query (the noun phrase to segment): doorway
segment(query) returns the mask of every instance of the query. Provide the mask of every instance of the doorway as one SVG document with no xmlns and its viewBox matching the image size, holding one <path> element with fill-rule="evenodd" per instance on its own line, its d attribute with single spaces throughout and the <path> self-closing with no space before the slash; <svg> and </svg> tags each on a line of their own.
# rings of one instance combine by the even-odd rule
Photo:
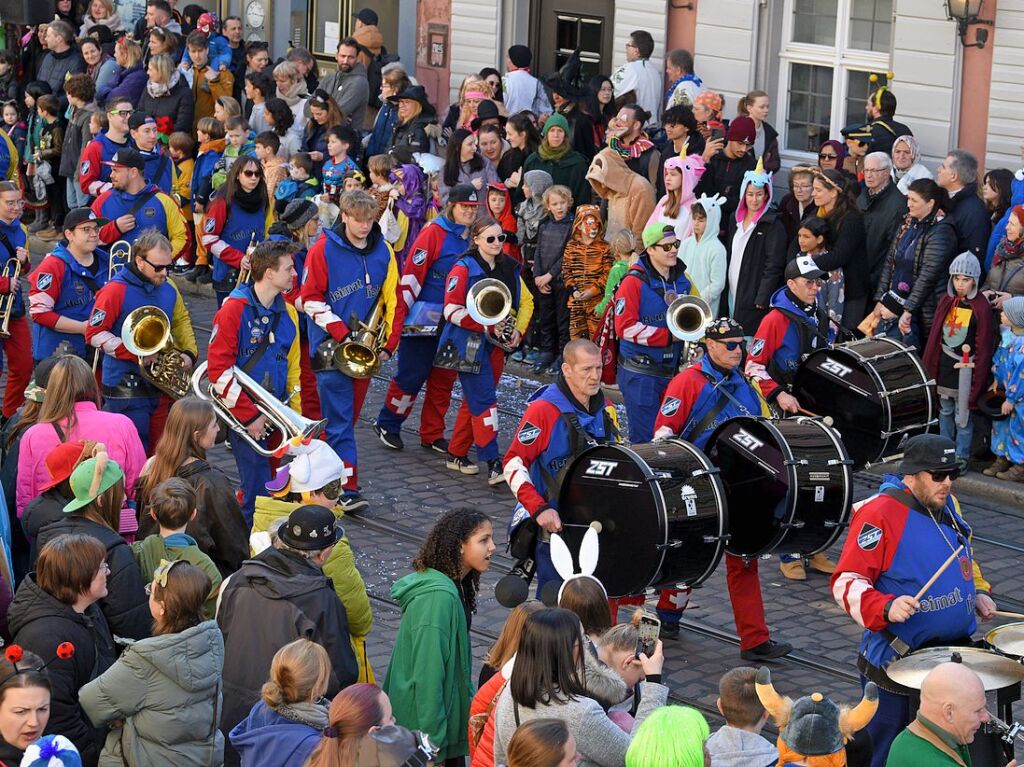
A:
<svg viewBox="0 0 1024 767">
<path fill-rule="evenodd" d="M 580 48 L 582 84 L 586 84 L 592 76 L 600 73 L 609 74 L 611 69 L 612 38 L 614 19 L 614 0 L 541 0 L 535 6 L 535 15 L 531 27 L 535 31 L 533 47 L 536 64 L 535 72 L 539 76 L 554 73 L 562 66 L 575 49 Z"/>
</svg>

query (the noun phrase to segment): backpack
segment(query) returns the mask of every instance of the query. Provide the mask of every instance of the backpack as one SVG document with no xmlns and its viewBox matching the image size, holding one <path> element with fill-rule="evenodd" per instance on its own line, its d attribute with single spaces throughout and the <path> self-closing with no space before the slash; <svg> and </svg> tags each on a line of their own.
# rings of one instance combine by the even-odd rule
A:
<svg viewBox="0 0 1024 767">
<path fill-rule="evenodd" d="M 368 106 L 379 109 L 382 105 L 380 99 L 380 93 L 382 82 L 382 69 L 385 65 L 400 61 L 399 55 L 387 53 L 386 47 L 382 46 L 379 54 L 374 54 L 372 50 L 360 44 L 358 48 L 359 53 L 364 54 L 370 58 L 370 64 L 367 70 L 367 76 L 369 87 Z"/>
</svg>

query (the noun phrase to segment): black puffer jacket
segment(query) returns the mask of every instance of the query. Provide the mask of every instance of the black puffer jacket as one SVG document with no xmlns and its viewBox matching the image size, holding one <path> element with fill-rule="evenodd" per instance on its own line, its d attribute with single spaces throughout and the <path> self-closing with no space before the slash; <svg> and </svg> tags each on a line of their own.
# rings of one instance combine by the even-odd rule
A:
<svg viewBox="0 0 1024 767">
<path fill-rule="evenodd" d="M 914 277 L 910 294 L 905 303 L 905 309 L 918 317 L 922 338 L 927 338 L 931 328 L 936 306 L 947 288 L 949 266 L 957 254 L 957 241 L 955 228 L 948 217 L 928 217 L 923 223 L 924 227 L 914 245 Z M 877 303 L 890 288 L 899 238 L 897 234 L 884 264 L 874 298 Z"/>
<path fill-rule="evenodd" d="M 157 97 L 151 96 L 147 89 L 143 89 L 138 105 L 139 110 L 157 120 L 162 117 L 169 117 L 173 122 L 175 131 L 191 133 L 192 129 L 195 101 L 192 90 L 184 77 L 179 74 L 177 80 L 167 94 Z"/>
<path fill-rule="evenodd" d="M 787 255 L 786 248 L 786 231 L 776 209 L 770 208 L 761 216 L 747 242 L 743 255 L 732 317 L 743 326 L 745 333 L 753 336 L 770 306 L 771 296 L 782 284 Z M 731 245 L 738 226 L 734 215 L 729 217 L 726 243 L 728 261 L 732 260 Z M 720 307 L 728 307 L 729 285 L 728 278 L 720 300 Z"/>
<path fill-rule="evenodd" d="M 66 516 L 63 508 L 71 499 L 67 498 L 56 488 L 51 488 L 42 493 L 27 504 L 21 519 L 21 526 L 30 543 L 30 553 L 29 566 L 34 569 L 40 546 L 39 539 L 40 531 L 46 526 L 63 520 Z"/>
<path fill-rule="evenodd" d="M 55 658 L 57 645 L 66 641 L 76 646 L 74 656 L 69 660 L 55 660 L 46 667 L 52 688 L 51 713 L 45 732 L 62 734 L 72 740 L 82 756 L 84 765 L 96 765 L 106 728 L 95 729 L 78 704 L 78 694 L 81 687 L 99 676 L 111 666 L 116 658 L 116 648 L 106 620 L 98 604 L 91 605 L 81 614 L 42 589 L 32 573 L 22 582 L 8 615 L 14 642 L 49 662 Z"/>
<path fill-rule="evenodd" d="M 413 153 L 431 152 L 431 143 L 427 131 L 428 127 L 435 123 L 435 117 L 433 113 L 424 112 L 406 124 L 396 123 L 388 151 L 393 152 L 403 149 Z"/>
<path fill-rule="evenodd" d="M 906 197 L 901 193 L 895 183 L 890 181 L 882 191 L 874 195 L 870 194 L 865 188 L 858 197 L 858 206 L 862 212 L 865 232 L 865 248 L 870 275 L 869 279 L 870 291 L 877 286 L 886 257 L 892 245 L 893 239 L 900 230 L 900 224 L 907 213 Z"/>
<path fill-rule="evenodd" d="M 39 551 L 49 541 L 63 534 L 83 534 L 91 536 L 103 543 L 107 550 L 106 560 L 111 571 L 108 577 L 108 596 L 98 603 L 113 634 L 120 637 L 138 639 L 150 637 L 152 629 L 152 619 L 139 568 L 129 544 L 116 532 L 105 526 L 74 514 L 65 514 L 63 519 L 41 528 L 37 542 Z"/>
</svg>

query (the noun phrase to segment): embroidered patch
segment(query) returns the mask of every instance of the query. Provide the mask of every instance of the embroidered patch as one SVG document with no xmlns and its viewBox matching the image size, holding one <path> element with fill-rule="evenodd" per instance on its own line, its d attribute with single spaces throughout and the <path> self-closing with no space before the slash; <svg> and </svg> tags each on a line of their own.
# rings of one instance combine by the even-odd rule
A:
<svg viewBox="0 0 1024 767">
<path fill-rule="evenodd" d="M 89 322 L 90 326 L 94 327 L 98 327 L 105 320 L 106 316 L 105 310 L 96 310 L 90 318 Z"/>
<path fill-rule="evenodd" d="M 91 161 L 86 160 L 81 163 L 80 174 L 83 176 L 88 174 L 91 167 Z"/>
<path fill-rule="evenodd" d="M 865 524 L 861 529 L 857 539 L 858 546 L 865 551 L 872 551 L 877 547 L 882 538 L 882 530 L 870 524 Z"/>
<path fill-rule="evenodd" d="M 156 210 L 152 208 L 147 207 L 142 210 L 143 215 L 148 218 L 154 218 L 156 215 Z"/>
<path fill-rule="evenodd" d="M 216 224 L 215 220 L 209 217 L 204 224 L 204 231 L 209 234 L 213 232 Z"/>
<path fill-rule="evenodd" d="M 418 266 L 422 266 L 425 262 L 427 255 L 426 250 L 422 249 L 416 249 L 412 256 L 412 262 Z"/>
<path fill-rule="evenodd" d="M 752 343 L 750 350 L 751 356 L 757 356 L 761 354 L 764 349 L 765 345 L 765 339 L 755 338 Z"/>
<path fill-rule="evenodd" d="M 449 292 L 454 291 L 458 284 L 458 276 L 453 276 L 449 278 L 447 285 L 447 291 Z"/>
<path fill-rule="evenodd" d="M 532 445 L 541 434 L 541 429 L 529 422 L 525 422 L 520 430 L 517 437 L 520 443 L 524 445 Z"/>
<path fill-rule="evenodd" d="M 667 417 L 674 415 L 678 410 L 681 404 L 679 399 L 674 397 L 667 397 L 665 400 L 660 409 L 661 414 Z"/>
<path fill-rule="evenodd" d="M 45 291 L 51 286 L 53 277 L 52 273 L 40 273 L 37 278 L 37 289 L 41 291 Z"/>
<path fill-rule="evenodd" d="M 615 314 L 620 316 L 623 312 L 626 304 L 625 298 L 620 298 L 616 300 L 615 307 Z"/>
</svg>

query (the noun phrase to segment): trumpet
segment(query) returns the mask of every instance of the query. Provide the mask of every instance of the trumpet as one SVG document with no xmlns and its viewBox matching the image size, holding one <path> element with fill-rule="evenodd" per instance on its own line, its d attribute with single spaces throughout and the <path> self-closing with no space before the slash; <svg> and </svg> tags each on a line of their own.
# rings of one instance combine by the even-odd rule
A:
<svg viewBox="0 0 1024 767">
<path fill-rule="evenodd" d="M 181 353 L 171 346 L 171 329 L 170 322 L 165 312 L 156 306 L 143 306 L 132 311 L 125 318 L 122 324 L 121 338 L 126 350 L 139 358 L 140 369 L 143 378 L 175 399 L 186 397 L 190 389 L 190 377 L 183 367 Z M 157 355 L 156 361 L 146 364 L 143 359 L 152 355 Z"/>
<path fill-rule="evenodd" d="M 2 272 L 2 277 L 7 277 L 12 285 L 12 289 L 10 293 L 0 297 L 0 338 L 10 338 L 9 326 L 17 291 L 13 290 L 13 283 L 18 280 L 21 274 L 21 262 L 16 258 L 10 258 L 5 263 Z"/>
<path fill-rule="evenodd" d="M 132 247 L 130 243 L 125 240 L 118 240 L 110 248 L 109 252 L 108 271 L 108 281 L 112 280 L 119 273 L 130 263 L 132 255 Z"/>
<path fill-rule="evenodd" d="M 326 420 L 315 421 L 305 418 L 280 401 L 238 367 L 233 367 L 231 371 L 235 381 L 246 393 L 262 416 L 266 418 L 271 427 L 271 432 L 280 432 L 282 446 L 292 439 L 306 440 L 322 432 L 326 425 Z M 226 425 L 240 436 L 259 454 L 266 457 L 273 457 L 277 451 L 263 446 L 251 436 L 245 426 L 231 411 L 229 407 L 215 392 L 206 377 L 207 364 L 204 360 L 195 370 L 191 377 L 191 390 L 197 396 L 212 403 L 217 415 Z"/>
<path fill-rule="evenodd" d="M 251 265 L 244 268 L 240 268 L 238 278 L 236 282 L 236 288 L 251 281 Z M 250 258 L 256 246 L 256 235 L 253 231 L 249 244 L 246 249 L 245 256 L 246 260 Z"/>
<path fill-rule="evenodd" d="M 368 320 L 359 323 L 359 329 L 352 334 L 352 338 L 337 345 L 332 354 L 332 367 L 352 378 L 362 379 L 371 378 L 381 367 L 380 352 L 387 342 L 388 328 L 383 321 L 383 300 L 380 296 Z"/>
<path fill-rule="evenodd" d="M 467 311 L 472 319 L 486 328 L 487 337 L 490 342 L 506 351 L 514 351 L 511 340 L 515 327 L 515 314 L 512 309 L 512 295 L 508 287 L 500 279 L 486 278 L 475 283 L 469 289 L 466 299 Z"/>
<path fill-rule="evenodd" d="M 707 326 L 713 321 L 710 305 L 698 296 L 688 295 L 677 297 L 666 309 L 666 324 L 672 336 L 678 340 L 683 341 L 684 345 L 681 364 L 684 368 L 688 366 L 695 360 L 698 347 L 697 343 L 704 337 Z"/>
</svg>

